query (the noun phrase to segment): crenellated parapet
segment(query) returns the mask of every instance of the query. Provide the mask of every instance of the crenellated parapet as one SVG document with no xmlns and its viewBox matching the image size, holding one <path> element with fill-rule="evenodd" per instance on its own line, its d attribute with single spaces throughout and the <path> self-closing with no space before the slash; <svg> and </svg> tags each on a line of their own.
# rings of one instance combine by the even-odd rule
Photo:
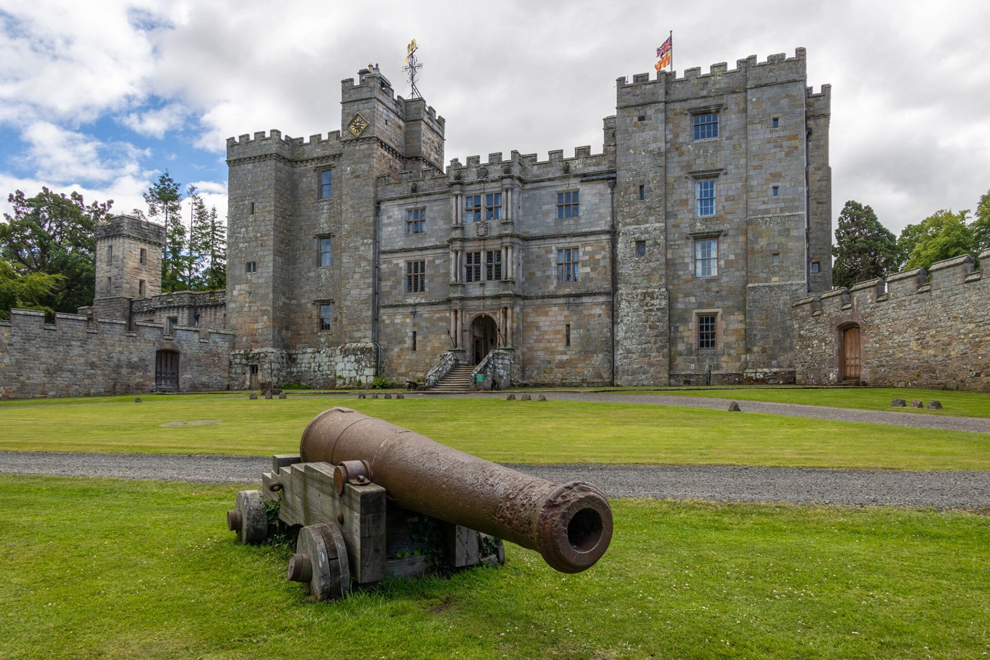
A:
<svg viewBox="0 0 990 660">
<path fill-rule="evenodd" d="M 253 136 L 249 134 L 242 135 L 238 138 L 227 138 L 227 163 L 232 164 L 249 159 L 254 160 L 275 157 L 291 162 L 300 163 L 316 159 L 338 156 L 341 152 L 340 139 L 340 131 L 334 131 L 327 134 L 314 134 L 307 139 L 284 136 L 278 129 L 272 129 L 267 133 L 263 131 L 255 132 Z"/>
<path fill-rule="evenodd" d="M 592 154 L 590 146 L 575 147 L 573 157 L 565 159 L 563 150 L 553 150 L 549 152 L 547 160 L 541 162 L 536 154 L 521 154 L 517 151 L 512 151 L 509 159 L 503 159 L 501 152 L 489 154 L 487 161 L 483 163 L 480 156 L 468 156 L 463 166 L 459 159 L 452 159 L 447 169 L 447 177 L 453 182 L 464 184 L 499 180 L 503 178 L 515 178 L 527 180 L 598 174 L 614 170 L 614 151 Z"/>
<path fill-rule="evenodd" d="M 57 313 L 52 324 L 46 323 L 42 312 L 12 308 L 9 321 L 0 321 L 0 398 L 24 398 L 44 396 L 83 396 L 150 392 L 156 388 L 156 355 L 163 350 L 179 354 L 179 391 L 219 390 L 228 388 L 229 356 L 233 348 L 234 334 L 227 331 L 174 326 L 168 336 L 162 324 L 137 322 L 131 330 L 126 321 L 103 319 L 92 322 L 84 315 Z"/>
<path fill-rule="evenodd" d="M 861 372 L 856 378 L 871 385 L 990 390 L 990 332 L 990 279 L 982 276 L 990 267 L 990 249 L 979 254 L 980 270 L 971 256 L 965 255 L 935 263 L 926 271 L 920 268 L 903 271 L 882 279 L 876 279 L 795 301 L 793 311 L 798 384 L 834 384 L 843 380 L 849 352 L 844 343 L 850 327 L 861 335 L 858 343 L 860 354 L 852 356 L 861 364 Z"/>
<path fill-rule="evenodd" d="M 797 47 L 794 57 L 788 58 L 784 53 L 769 55 L 765 61 L 759 61 L 755 55 L 737 61 L 735 69 L 729 69 L 726 62 L 710 65 L 708 73 L 703 73 L 700 67 L 688 68 L 679 77 L 676 72 L 659 71 L 654 78 L 649 73 L 635 74 L 631 82 L 624 76 L 617 79 L 617 107 L 621 108 L 661 102 L 672 102 L 700 97 L 712 97 L 727 94 L 744 92 L 748 89 L 782 83 L 806 81 L 806 49 Z M 829 92 L 823 88 L 822 101 L 827 106 Z"/>
</svg>

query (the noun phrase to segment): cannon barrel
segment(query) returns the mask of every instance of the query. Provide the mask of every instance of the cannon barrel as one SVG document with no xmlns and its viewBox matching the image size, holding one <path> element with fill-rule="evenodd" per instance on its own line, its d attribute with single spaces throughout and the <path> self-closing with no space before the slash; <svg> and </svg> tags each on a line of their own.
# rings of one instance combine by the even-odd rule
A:
<svg viewBox="0 0 990 660">
<path fill-rule="evenodd" d="M 369 469 L 371 480 L 385 488 L 391 498 L 403 508 L 504 539 L 539 552 L 552 568 L 565 573 L 576 573 L 593 566 L 606 550 L 611 539 L 613 523 L 609 503 L 601 491 L 588 483 L 576 482 L 561 485 L 527 475 L 442 445 L 424 436 L 347 408 L 333 408 L 322 413 L 311 421 L 302 435 L 300 454 L 303 462 L 326 462 L 337 465 L 347 461 L 364 461 Z"/>
</svg>

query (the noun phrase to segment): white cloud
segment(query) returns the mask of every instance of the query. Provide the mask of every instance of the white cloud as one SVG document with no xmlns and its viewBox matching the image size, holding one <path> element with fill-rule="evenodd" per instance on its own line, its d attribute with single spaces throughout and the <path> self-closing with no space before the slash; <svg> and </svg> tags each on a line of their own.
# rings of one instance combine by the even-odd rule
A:
<svg viewBox="0 0 990 660">
<path fill-rule="evenodd" d="M 171 103 L 159 109 L 142 112 L 133 112 L 119 118 L 120 123 L 129 128 L 138 134 L 163 140 L 166 132 L 182 127 L 189 112 L 179 103 Z"/>
<path fill-rule="evenodd" d="M 358 4 L 282 0 L 275 13 L 270 4 L 227 0 L 184 2 L 105 0 L 98 5 L 49 0 L 5 0 L 0 27 L 0 122 L 26 131 L 38 181 L 77 181 L 109 187 L 122 177 L 141 175 L 128 165 L 127 149 L 110 140 L 94 145 L 81 136 L 86 122 L 110 115 L 141 135 L 166 138 L 184 122 L 200 127 L 195 146 L 222 155 L 226 137 L 275 128 L 295 137 L 341 129 L 339 81 L 369 62 L 378 62 L 400 95 L 408 94 L 400 70 L 408 39 L 418 38 L 423 67 L 419 89 L 447 121 L 447 158 L 501 151 L 540 152 L 590 143 L 597 152 L 602 142 L 601 117 L 615 113 L 615 78 L 652 70 L 654 48 L 674 29 L 674 62 L 678 70 L 742 58 L 808 47 L 809 84 L 832 83 L 831 154 L 834 216 L 848 198 L 873 205 L 882 221 L 896 230 L 942 207 L 972 208 L 990 185 L 990 127 L 985 110 L 990 104 L 990 45 L 983 26 L 990 23 L 990 3 L 962 0 L 889 2 L 753 0 L 743 5 L 733 0 L 711 0 L 703 13 L 685 2 L 613 1 L 605 13 L 597 0 L 501 2 L 495 14 L 460 3 L 425 0 L 416 4 L 371 0 Z M 142 107 L 152 97 L 166 100 L 162 109 Z M 56 145 L 48 156 L 41 145 Z"/>
<path fill-rule="evenodd" d="M 36 172 L 37 177 L 61 184 L 84 183 L 104 183 L 125 176 L 134 176 L 141 173 L 137 158 L 143 153 L 127 143 L 104 143 L 82 133 L 67 130 L 50 123 L 40 121 L 31 124 L 24 129 L 21 137 L 29 146 L 22 159 Z"/>
</svg>

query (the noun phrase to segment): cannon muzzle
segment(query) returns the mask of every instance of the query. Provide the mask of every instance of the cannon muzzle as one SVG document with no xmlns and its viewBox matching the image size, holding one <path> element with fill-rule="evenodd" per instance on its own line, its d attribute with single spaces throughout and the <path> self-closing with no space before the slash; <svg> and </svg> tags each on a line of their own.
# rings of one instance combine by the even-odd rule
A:
<svg viewBox="0 0 990 660">
<path fill-rule="evenodd" d="M 362 461 L 370 479 L 383 487 L 400 507 L 504 539 L 539 552 L 552 568 L 565 573 L 576 573 L 593 566 L 605 552 L 611 540 L 613 524 L 610 506 L 602 492 L 590 484 L 577 482 L 560 485 L 501 466 L 440 444 L 424 436 L 347 408 L 333 408 L 318 415 L 307 427 L 302 436 L 300 454 L 303 462 L 325 462 L 340 466 L 346 461 Z"/>
</svg>

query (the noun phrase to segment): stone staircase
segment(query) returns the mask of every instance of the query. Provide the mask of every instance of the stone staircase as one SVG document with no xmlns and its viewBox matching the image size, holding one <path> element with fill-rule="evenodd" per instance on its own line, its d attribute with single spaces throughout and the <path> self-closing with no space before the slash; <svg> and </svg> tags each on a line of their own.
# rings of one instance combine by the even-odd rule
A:
<svg viewBox="0 0 990 660">
<path fill-rule="evenodd" d="M 467 365 L 458 364 L 453 366 L 445 377 L 433 387 L 429 388 L 428 392 L 437 393 L 462 393 L 471 391 L 472 387 L 472 375 L 474 367 Z"/>
</svg>

